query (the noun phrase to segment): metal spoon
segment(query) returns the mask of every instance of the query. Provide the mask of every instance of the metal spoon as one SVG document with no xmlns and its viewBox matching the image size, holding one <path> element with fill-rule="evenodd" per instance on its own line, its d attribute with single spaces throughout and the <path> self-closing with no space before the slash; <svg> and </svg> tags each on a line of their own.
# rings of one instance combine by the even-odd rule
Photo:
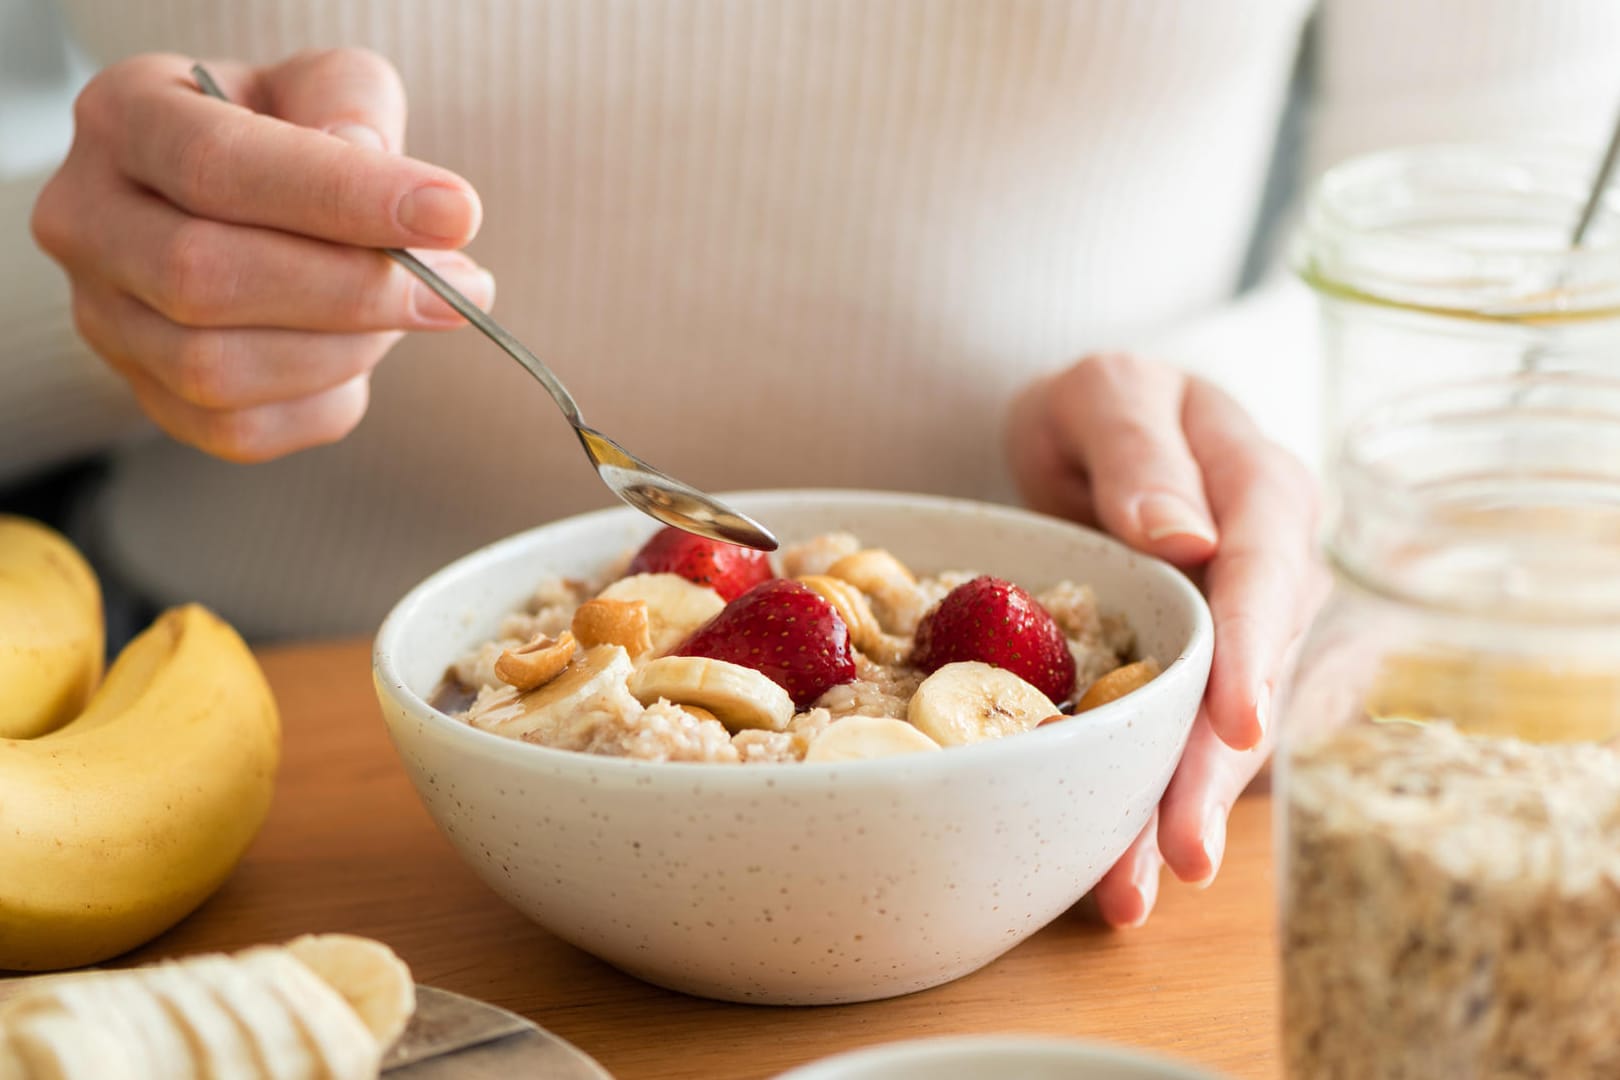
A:
<svg viewBox="0 0 1620 1080">
<path fill-rule="evenodd" d="M 1588 195 L 1571 235 L 1570 244 L 1572 251 L 1582 248 L 1606 193 L 1620 155 L 1620 115 L 1616 115 L 1616 122 L 1599 168 L 1593 179 Z M 1525 373 L 1533 373 L 1540 369 L 1544 356 L 1544 348 L 1536 344 L 1525 351 L 1520 370 Z M 1565 275 L 1560 272 L 1557 284 L 1561 287 L 1564 283 Z"/>
<path fill-rule="evenodd" d="M 605 485 L 623 501 L 665 524 L 708 538 L 767 551 L 774 551 L 779 544 L 772 534 L 753 519 L 644 462 L 599 431 L 585 424 L 579 407 L 557 376 L 514 336 L 408 251 L 385 248 L 383 253 L 402 265 L 520 364 L 547 390 L 575 431 L 585 451 Z M 224 102 L 229 100 L 202 64 L 194 64 L 191 71 L 201 91 Z"/>
</svg>

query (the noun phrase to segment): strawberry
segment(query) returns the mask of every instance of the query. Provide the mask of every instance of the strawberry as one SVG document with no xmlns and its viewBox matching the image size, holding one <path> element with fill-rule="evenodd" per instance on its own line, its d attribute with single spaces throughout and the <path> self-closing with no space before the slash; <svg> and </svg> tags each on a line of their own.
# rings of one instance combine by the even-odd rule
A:
<svg viewBox="0 0 1620 1080">
<path fill-rule="evenodd" d="M 981 575 L 953 589 L 921 621 L 915 633 L 912 663 L 929 672 L 955 661 L 979 661 L 1009 670 L 1042 691 L 1055 703 L 1061 704 L 1075 692 L 1076 666 L 1065 637 L 1049 613 L 1021 588 L 1001 579 Z"/>
<path fill-rule="evenodd" d="M 730 603 L 674 650 L 676 655 L 705 657 L 742 665 L 761 672 L 788 691 L 798 708 L 805 708 L 833 686 L 851 682 L 856 678 L 855 660 L 845 623 L 826 600 L 801 583 L 775 578 L 758 584 Z"/>
<path fill-rule="evenodd" d="M 695 583 L 712 588 L 726 601 L 733 600 L 758 583 L 773 578 L 773 573 L 765 553 L 752 549 L 711 540 L 667 526 L 649 539 L 630 563 L 627 575 L 647 573 L 673 573 Z"/>
</svg>

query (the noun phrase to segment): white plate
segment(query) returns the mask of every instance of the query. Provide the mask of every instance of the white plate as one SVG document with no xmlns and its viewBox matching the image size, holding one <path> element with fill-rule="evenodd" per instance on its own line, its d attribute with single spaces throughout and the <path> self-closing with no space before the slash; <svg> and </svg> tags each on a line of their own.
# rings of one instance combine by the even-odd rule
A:
<svg viewBox="0 0 1620 1080">
<path fill-rule="evenodd" d="M 1219 1075 L 1166 1059 L 1097 1043 L 1037 1037 L 953 1037 L 902 1042 L 859 1050 L 802 1066 L 779 1076 L 778 1080 L 1018 1080 L 1221 1080 Z"/>
</svg>

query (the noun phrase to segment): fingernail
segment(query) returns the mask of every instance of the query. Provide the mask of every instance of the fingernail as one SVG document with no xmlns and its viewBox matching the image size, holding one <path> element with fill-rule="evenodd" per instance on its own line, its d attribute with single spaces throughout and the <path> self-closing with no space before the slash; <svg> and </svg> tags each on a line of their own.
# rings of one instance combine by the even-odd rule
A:
<svg viewBox="0 0 1620 1080">
<path fill-rule="evenodd" d="M 418 188 L 404 196 L 397 208 L 396 217 L 402 227 L 421 236 L 441 241 L 459 241 L 468 235 L 476 224 L 477 208 L 467 194 L 456 188 L 430 184 Z"/>
<path fill-rule="evenodd" d="M 493 277 L 489 272 L 468 261 L 463 264 L 440 265 L 435 268 L 439 276 L 480 307 L 487 309 L 493 299 L 495 285 Z M 459 323 L 463 318 L 447 303 L 422 282 L 418 281 L 413 287 L 412 300 L 415 315 L 420 322 L 442 325 Z"/>
<path fill-rule="evenodd" d="M 1217 540 L 1214 528 L 1204 515 L 1181 497 L 1161 492 L 1142 496 L 1137 509 L 1139 523 L 1146 538 L 1152 542 L 1171 537 L 1191 537 L 1212 545 Z"/>
<path fill-rule="evenodd" d="M 327 133 L 352 144 L 380 150 L 387 150 L 385 141 L 379 132 L 367 125 L 355 123 L 342 123 L 326 128 Z"/>
<path fill-rule="evenodd" d="M 1271 724 L 1271 714 L 1272 688 L 1270 683 L 1262 683 L 1255 695 L 1255 721 L 1261 740 L 1264 738 Z"/>
<path fill-rule="evenodd" d="M 1136 874 L 1132 874 L 1131 888 L 1136 892 L 1137 904 L 1142 905 L 1142 912 L 1125 925 L 1132 929 L 1147 925 L 1147 917 L 1153 913 L 1153 905 L 1158 899 L 1158 871 L 1163 864 L 1156 852 L 1151 855 L 1144 855 L 1137 865 Z"/>
<path fill-rule="evenodd" d="M 1227 813 L 1224 808 L 1217 805 L 1209 807 L 1202 825 L 1202 847 L 1209 866 L 1209 870 L 1206 877 L 1194 883 L 1195 887 L 1206 890 L 1213 884 L 1219 872 L 1224 855 L 1226 836 Z"/>
</svg>

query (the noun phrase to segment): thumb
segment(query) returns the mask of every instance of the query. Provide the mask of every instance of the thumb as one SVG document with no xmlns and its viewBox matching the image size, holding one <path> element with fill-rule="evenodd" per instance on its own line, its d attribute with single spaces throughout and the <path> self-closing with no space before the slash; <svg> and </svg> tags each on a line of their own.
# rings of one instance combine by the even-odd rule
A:
<svg viewBox="0 0 1620 1080">
<path fill-rule="evenodd" d="M 303 51 L 261 72 L 261 87 L 268 113 L 297 125 L 322 130 L 354 144 L 397 153 L 403 152 L 406 115 L 406 96 L 399 74 L 385 58 L 369 50 L 354 48 Z"/>
</svg>

